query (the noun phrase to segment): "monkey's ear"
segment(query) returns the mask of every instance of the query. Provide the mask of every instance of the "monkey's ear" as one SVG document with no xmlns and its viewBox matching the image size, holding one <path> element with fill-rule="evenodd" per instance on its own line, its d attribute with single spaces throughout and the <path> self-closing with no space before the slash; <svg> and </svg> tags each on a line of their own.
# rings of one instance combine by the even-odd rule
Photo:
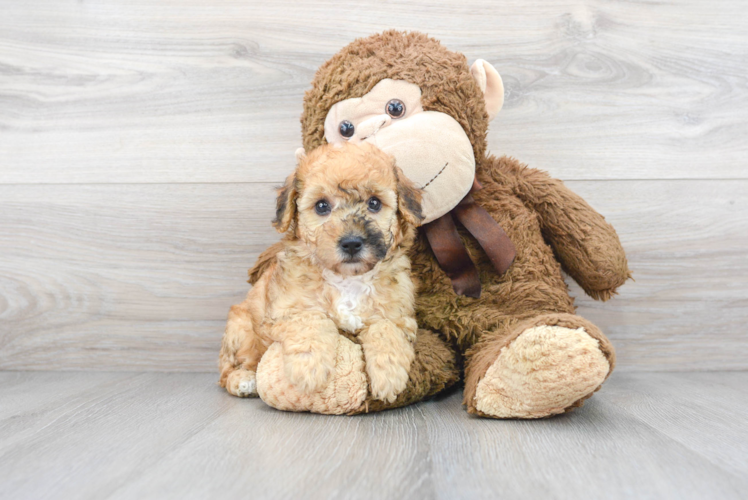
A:
<svg viewBox="0 0 748 500">
<path fill-rule="evenodd" d="M 398 210 L 403 220 L 414 226 L 419 226 L 424 219 L 421 205 L 422 197 L 421 190 L 411 181 L 407 178 L 399 167 L 394 166 L 397 182 Z"/>
<path fill-rule="evenodd" d="M 298 193 L 297 190 L 297 180 L 295 174 L 291 174 L 286 180 L 284 185 L 278 189 L 278 193 L 276 203 L 276 215 L 273 223 L 279 233 L 286 233 L 292 225 L 295 219 L 297 210 L 296 201 Z"/>
<path fill-rule="evenodd" d="M 486 104 L 486 109 L 490 122 L 496 116 L 503 106 L 504 98 L 504 91 L 503 82 L 500 75 L 492 65 L 483 59 L 477 59 L 471 67 L 471 73 L 483 93 Z"/>
</svg>

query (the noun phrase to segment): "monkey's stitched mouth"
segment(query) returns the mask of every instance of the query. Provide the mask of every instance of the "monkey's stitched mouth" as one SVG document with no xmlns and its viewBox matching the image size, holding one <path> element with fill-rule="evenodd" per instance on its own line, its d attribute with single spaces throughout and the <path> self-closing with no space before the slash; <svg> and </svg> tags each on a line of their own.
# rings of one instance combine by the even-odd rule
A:
<svg viewBox="0 0 748 500">
<path fill-rule="evenodd" d="M 437 174 L 436 174 L 420 189 L 424 189 L 429 185 L 438 177 L 442 174 L 448 165 L 448 161 Z"/>
</svg>

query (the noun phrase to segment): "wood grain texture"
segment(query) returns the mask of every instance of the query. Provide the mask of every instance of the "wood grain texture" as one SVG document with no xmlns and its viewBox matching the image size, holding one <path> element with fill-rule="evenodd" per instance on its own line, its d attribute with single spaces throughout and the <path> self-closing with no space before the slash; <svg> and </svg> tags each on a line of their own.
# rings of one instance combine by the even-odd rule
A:
<svg viewBox="0 0 748 500">
<path fill-rule="evenodd" d="M 274 203 L 270 184 L 166 184 L 162 185 L 0 185 L 0 369 L 210 370 L 214 370 L 220 338 L 229 306 L 240 301 L 247 292 L 246 273 L 258 253 L 280 237 L 270 227 Z M 574 284 L 572 294 L 579 297 L 580 313 L 595 322 L 609 335 L 618 349 L 618 370 L 677 369 L 747 369 L 748 347 L 742 325 L 748 323 L 748 261 L 745 257 L 748 244 L 748 181 L 576 181 L 567 183 L 601 212 L 619 230 L 636 281 L 625 284 L 619 296 L 606 303 L 593 302 Z"/>
<path fill-rule="evenodd" d="M 464 52 L 470 61 L 481 57 L 493 63 L 505 78 L 506 106 L 491 128 L 489 149 L 498 154 L 512 154 L 563 179 L 747 178 L 748 94 L 748 20 L 742 2 L 687 0 L 656 2 L 609 2 L 601 0 L 535 1 L 493 1 L 413 0 L 397 2 L 250 1 L 206 0 L 59 2 L 39 0 L 21 3 L 3 0 L 0 25 L 0 183 L 278 182 L 293 168 L 293 152 L 300 143 L 298 119 L 302 97 L 317 67 L 351 40 L 389 28 L 422 30 L 442 40 L 449 48 Z"/>
<path fill-rule="evenodd" d="M 741 477 L 748 478 L 748 393 L 747 389 L 748 375 L 744 372 L 710 372 L 706 373 L 659 373 L 652 377 L 647 374 L 636 374 L 623 378 L 630 384 L 625 390 L 622 386 L 608 394 L 608 400 L 634 414 L 648 425 L 688 448 L 708 458 L 712 463 Z M 725 407 L 729 407 L 729 413 L 722 412 Z"/>
<path fill-rule="evenodd" d="M 1 211 L 0 259 L 0 367 L 20 369 L 60 369 L 69 368 L 185 370 L 210 370 L 217 367 L 217 352 L 229 306 L 241 300 L 249 288 L 246 272 L 258 254 L 279 238 L 270 223 L 274 208 L 274 194 L 271 185 L 239 184 L 163 185 L 33 186 L 0 186 Z"/>
<path fill-rule="evenodd" d="M 350 417 L 337 417 L 277 412 L 258 400 L 235 399 L 216 386 L 213 374 L 153 374 L 0 372 L 0 401 L 6 402 L 0 414 L 0 497 L 9 498 L 149 499 L 154 498 L 381 498 L 448 499 L 473 498 L 584 498 L 739 499 L 748 487 L 745 452 L 748 441 L 745 412 L 748 372 L 616 374 L 582 409 L 551 419 L 532 421 L 501 421 L 469 417 L 460 404 L 460 393 L 385 413 Z"/>
<path fill-rule="evenodd" d="M 594 183 L 574 182 L 567 183 L 610 221 L 618 232 L 628 256 L 634 279 L 621 288 L 620 295 L 606 303 L 594 302 L 570 279 L 572 295 L 580 298 L 578 312 L 600 326 L 613 341 L 623 370 L 634 368 L 704 370 L 747 369 L 748 342 L 743 327 L 748 320 L 748 290 L 744 277 L 748 275 L 748 181 L 660 181 L 606 182 Z"/>
<path fill-rule="evenodd" d="M 748 343 L 742 330 L 748 321 L 748 260 L 748 119 L 748 17 L 738 1 L 609 2 L 601 0 L 474 2 L 410 0 L 403 2 L 241 2 L 193 0 L 83 2 L 40 0 L 25 2 L 0 1 L 0 370 L 213 370 L 227 308 L 246 293 L 245 272 L 260 251 L 279 238 L 271 228 L 273 189 L 294 166 L 293 152 L 300 143 L 298 118 L 302 99 L 316 68 L 349 41 L 388 28 L 424 30 L 472 59 L 489 59 L 504 76 L 507 103 L 488 134 L 492 152 L 510 154 L 569 182 L 617 227 L 636 276 L 614 301 L 602 305 L 589 300 L 572 284 L 582 314 L 601 326 L 618 348 L 620 370 L 748 369 Z"/>
</svg>

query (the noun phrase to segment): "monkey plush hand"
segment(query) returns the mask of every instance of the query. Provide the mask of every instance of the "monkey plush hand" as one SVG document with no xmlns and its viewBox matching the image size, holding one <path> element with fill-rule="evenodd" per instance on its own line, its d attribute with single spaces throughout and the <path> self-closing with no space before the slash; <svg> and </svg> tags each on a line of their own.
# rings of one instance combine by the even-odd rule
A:
<svg viewBox="0 0 748 500">
<path fill-rule="evenodd" d="M 344 412 L 372 411 L 413 402 L 443 388 L 455 379 L 454 356 L 444 354 L 455 345 L 464 359 L 464 403 L 470 413 L 496 418 L 537 418 L 562 413 L 579 406 L 599 388 L 615 366 L 614 347 L 594 324 L 577 315 L 562 275 L 563 268 L 593 298 L 607 301 L 630 276 L 625 255 L 614 229 L 582 199 L 558 181 L 511 158 L 490 156 L 486 151 L 487 123 L 499 112 L 503 102 L 503 87 L 499 73 L 482 59 L 469 66 L 465 58 L 423 34 L 389 31 L 354 41 L 320 67 L 305 98 L 302 119 L 303 144 L 307 152 L 326 142 L 369 142 L 392 154 L 407 176 L 424 190 L 423 205 L 426 221 L 411 252 L 413 278 L 420 286 L 416 300 L 417 317 L 424 341 L 416 344 L 416 358 L 408 387 L 393 405 L 349 400 Z M 269 248 L 249 275 L 252 282 L 273 259 L 276 249 Z M 261 380 L 262 362 L 257 377 Z"/>
</svg>

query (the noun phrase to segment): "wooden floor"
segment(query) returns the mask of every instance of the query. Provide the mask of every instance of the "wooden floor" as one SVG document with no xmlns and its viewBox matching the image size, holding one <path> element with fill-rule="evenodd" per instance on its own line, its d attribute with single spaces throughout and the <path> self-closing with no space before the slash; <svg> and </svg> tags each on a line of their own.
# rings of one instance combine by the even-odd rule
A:
<svg viewBox="0 0 748 500">
<path fill-rule="evenodd" d="M 424 402 L 401 410 L 355 417 L 336 417 L 278 412 L 257 401 L 232 398 L 215 385 L 215 373 L 170 373 L 0 372 L 0 499 L 73 498 L 481 498 L 691 498 L 738 499 L 748 491 L 748 372 L 662 373 L 618 373 L 584 408 L 571 414 L 541 421 L 498 421 L 469 417 L 461 407 L 459 390 L 435 401 Z"/>
</svg>

